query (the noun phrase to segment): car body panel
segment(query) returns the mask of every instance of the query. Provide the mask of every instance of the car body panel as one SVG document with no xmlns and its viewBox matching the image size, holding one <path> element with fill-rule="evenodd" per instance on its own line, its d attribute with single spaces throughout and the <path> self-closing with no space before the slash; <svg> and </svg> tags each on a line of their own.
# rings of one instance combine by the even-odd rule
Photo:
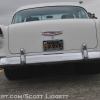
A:
<svg viewBox="0 0 100 100">
<path fill-rule="evenodd" d="M 63 40 L 64 44 L 64 49 L 61 51 L 77 50 L 81 50 L 83 42 L 84 43 L 86 43 L 88 47 L 88 49 L 92 49 L 96 47 L 97 45 L 97 35 L 95 25 L 95 23 L 93 19 L 64 19 L 62 20 L 41 21 L 31 22 L 22 23 L 11 25 L 9 25 L 9 49 L 11 53 L 21 53 L 19 52 L 21 48 L 24 48 L 26 53 L 40 53 L 44 52 L 43 49 L 43 41 L 52 40 Z M 63 33 L 59 35 L 51 36 L 46 36 L 42 35 L 42 32 L 46 32 L 47 31 L 63 31 Z M 55 51 L 51 51 L 52 53 L 57 52 Z"/>
<path fill-rule="evenodd" d="M 22 10 L 34 8 L 41 7 L 39 8 L 44 7 L 57 6 L 78 6 L 82 7 L 83 6 L 79 4 L 74 2 L 53 2 L 49 3 L 45 3 L 37 4 L 29 5 L 21 7 L 18 9 L 17 9 L 15 13 L 21 11 Z"/>
</svg>

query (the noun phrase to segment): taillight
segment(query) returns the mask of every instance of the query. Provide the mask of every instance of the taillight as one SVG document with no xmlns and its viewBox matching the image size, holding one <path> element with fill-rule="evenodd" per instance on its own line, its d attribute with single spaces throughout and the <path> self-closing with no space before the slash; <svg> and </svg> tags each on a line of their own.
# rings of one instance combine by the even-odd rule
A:
<svg viewBox="0 0 100 100">
<path fill-rule="evenodd" d="M 3 46 L 3 43 L 4 37 L 2 29 L 0 27 L 0 50 Z"/>
</svg>

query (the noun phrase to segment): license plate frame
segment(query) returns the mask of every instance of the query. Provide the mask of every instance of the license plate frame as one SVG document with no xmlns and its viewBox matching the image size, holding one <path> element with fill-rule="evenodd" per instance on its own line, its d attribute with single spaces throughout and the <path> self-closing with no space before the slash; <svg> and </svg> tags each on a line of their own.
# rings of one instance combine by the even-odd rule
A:
<svg viewBox="0 0 100 100">
<path fill-rule="evenodd" d="M 59 51 L 63 50 L 64 46 L 63 48 L 63 40 L 46 40 L 48 41 L 43 41 L 43 50 L 46 51 Z"/>
</svg>

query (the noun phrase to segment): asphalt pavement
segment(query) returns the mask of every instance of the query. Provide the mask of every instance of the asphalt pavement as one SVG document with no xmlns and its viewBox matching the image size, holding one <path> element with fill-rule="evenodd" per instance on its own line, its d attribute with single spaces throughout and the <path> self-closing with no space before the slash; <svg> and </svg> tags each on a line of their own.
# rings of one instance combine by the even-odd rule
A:
<svg viewBox="0 0 100 100">
<path fill-rule="evenodd" d="M 59 66 L 52 66 L 52 68 L 50 64 L 50 66 L 44 66 L 46 67 L 41 66 L 40 68 L 35 68 L 34 71 L 34 75 L 31 79 L 30 77 L 27 79 L 22 79 L 18 80 L 10 81 L 5 77 L 3 70 L 1 71 L 0 72 L 0 99 L 3 100 L 100 100 L 100 74 L 84 74 L 82 75 L 76 74 L 73 68 L 74 67 L 63 67 L 63 65 Z M 58 98 L 61 97 L 63 94 L 63 98 Z M 24 96 L 27 95 L 27 97 Z M 23 98 L 20 97 L 23 96 Z M 19 99 L 18 97 L 19 95 Z"/>
</svg>

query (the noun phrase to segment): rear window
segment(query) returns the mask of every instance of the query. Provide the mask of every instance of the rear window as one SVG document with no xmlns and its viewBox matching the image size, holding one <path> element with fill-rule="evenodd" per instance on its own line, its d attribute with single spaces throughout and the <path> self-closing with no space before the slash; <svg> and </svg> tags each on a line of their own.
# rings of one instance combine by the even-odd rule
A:
<svg viewBox="0 0 100 100">
<path fill-rule="evenodd" d="M 80 7 L 68 6 L 56 6 L 54 7 L 48 7 L 36 8 L 24 10 L 20 11 L 16 13 L 13 19 L 13 24 L 15 23 L 19 23 L 33 21 L 50 20 L 63 19 L 74 19 L 78 18 L 76 19 L 80 18 L 83 19 L 87 19 L 88 17 L 87 13 L 84 9 Z"/>
</svg>

